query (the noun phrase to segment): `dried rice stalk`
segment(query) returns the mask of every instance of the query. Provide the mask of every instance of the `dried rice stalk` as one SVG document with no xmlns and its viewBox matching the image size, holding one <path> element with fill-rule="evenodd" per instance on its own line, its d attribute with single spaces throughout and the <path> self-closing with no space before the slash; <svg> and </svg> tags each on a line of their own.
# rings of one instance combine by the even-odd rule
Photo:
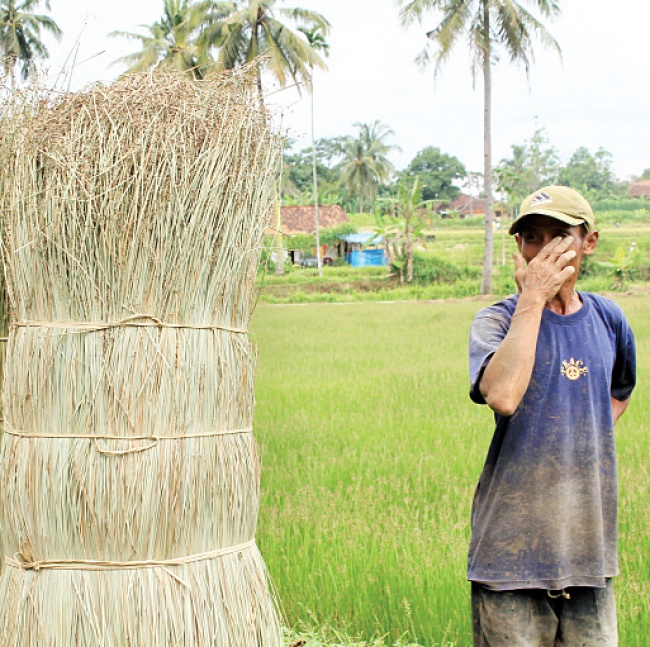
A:
<svg viewBox="0 0 650 647">
<path fill-rule="evenodd" d="M 266 213 L 273 196 L 273 173 L 280 147 L 255 99 L 250 69 L 199 84 L 173 73 L 134 76 L 75 95 L 23 97 L 23 104 L 5 104 L 0 132 L 0 190 L 4 224 L 4 257 L 13 321 L 8 342 L 3 397 L 5 432 L 0 453 L 0 520 L 6 555 L 0 586 L 0 644 L 16 646 L 111 645 L 213 645 L 227 647 L 275 646 L 282 644 L 277 611 L 254 540 L 259 498 L 259 465 L 252 430 L 255 354 L 246 334 Z"/>
</svg>

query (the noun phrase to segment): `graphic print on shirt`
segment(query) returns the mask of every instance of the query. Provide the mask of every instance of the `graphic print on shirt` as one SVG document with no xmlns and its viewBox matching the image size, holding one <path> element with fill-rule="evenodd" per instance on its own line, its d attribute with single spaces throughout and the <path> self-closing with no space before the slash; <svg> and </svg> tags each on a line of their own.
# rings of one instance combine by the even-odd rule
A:
<svg viewBox="0 0 650 647">
<path fill-rule="evenodd" d="M 562 361 L 561 374 L 565 376 L 570 380 L 574 381 L 579 379 L 583 375 L 588 372 L 588 368 L 584 364 L 582 360 L 575 361 L 573 357 L 567 363 L 566 359 Z"/>
</svg>

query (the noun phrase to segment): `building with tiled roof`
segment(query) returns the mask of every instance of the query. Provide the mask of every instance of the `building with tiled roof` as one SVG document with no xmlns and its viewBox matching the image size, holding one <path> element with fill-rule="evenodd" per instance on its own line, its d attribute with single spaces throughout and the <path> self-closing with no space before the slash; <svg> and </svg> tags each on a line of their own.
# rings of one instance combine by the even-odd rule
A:
<svg viewBox="0 0 650 647">
<path fill-rule="evenodd" d="M 641 180 L 631 184 L 629 188 L 629 193 L 631 197 L 638 198 L 645 198 L 650 197 L 650 180 Z"/>
<path fill-rule="evenodd" d="M 281 207 L 281 229 L 283 234 L 293 235 L 294 234 L 312 234 L 316 231 L 313 205 L 308 206 L 285 206 Z M 335 227 L 349 221 L 345 212 L 339 205 L 319 205 L 319 227 L 322 229 Z M 276 227 L 276 218 L 275 209 L 271 209 L 269 215 L 268 225 L 271 235 Z"/>
<path fill-rule="evenodd" d="M 439 213 L 457 212 L 461 218 L 475 216 L 484 216 L 486 212 L 486 200 L 483 198 L 478 198 L 461 193 L 457 198 L 447 204 L 441 203 L 437 209 Z M 502 204 L 496 202 L 492 205 L 495 217 L 500 217 L 504 214 L 505 210 Z"/>
</svg>

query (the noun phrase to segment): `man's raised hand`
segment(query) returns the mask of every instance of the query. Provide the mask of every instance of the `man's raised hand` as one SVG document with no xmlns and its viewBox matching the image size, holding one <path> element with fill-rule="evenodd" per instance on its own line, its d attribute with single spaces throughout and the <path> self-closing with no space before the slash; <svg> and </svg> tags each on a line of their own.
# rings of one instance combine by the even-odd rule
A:
<svg viewBox="0 0 650 647">
<path fill-rule="evenodd" d="M 557 237 L 549 242 L 529 263 L 526 268 L 522 255 L 518 253 L 514 254 L 515 266 L 515 280 L 519 292 L 530 291 L 545 302 L 551 300 L 558 292 L 566 280 L 575 273 L 575 268 L 567 264 L 577 255 L 576 250 L 568 249 L 576 240 L 571 236 Z"/>
</svg>

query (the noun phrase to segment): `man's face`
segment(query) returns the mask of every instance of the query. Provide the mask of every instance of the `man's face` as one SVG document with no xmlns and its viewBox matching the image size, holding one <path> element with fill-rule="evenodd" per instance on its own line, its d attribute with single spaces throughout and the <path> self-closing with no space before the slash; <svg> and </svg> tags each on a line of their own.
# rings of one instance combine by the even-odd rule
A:
<svg viewBox="0 0 650 647">
<path fill-rule="evenodd" d="M 582 256 L 592 254 L 597 244 L 598 236 L 597 230 L 586 234 L 583 226 L 572 226 L 548 216 L 538 215 L 531 215 L 524 218 L 520 230 L 515 236 L 518 248 L 527 264 L 547 245 L 556 237 L 572 236 L 573 240 L 568 250 L 574 250 L 577 255 L 567 264 L 574 267 L 576 277 L 581 264 Z"/>
</svg>

